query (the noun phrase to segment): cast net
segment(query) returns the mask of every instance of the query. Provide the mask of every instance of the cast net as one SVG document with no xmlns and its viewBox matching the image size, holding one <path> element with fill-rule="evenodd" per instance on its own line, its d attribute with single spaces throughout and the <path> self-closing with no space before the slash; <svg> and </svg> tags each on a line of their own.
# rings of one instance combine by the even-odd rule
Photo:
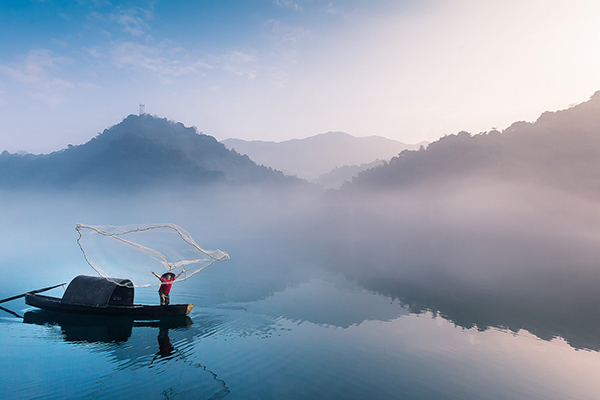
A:
<svg viewBox="0 0 600 400">
<path fill-rule="evenodd" d="M 79 234 L 77 241 L 87 263 L 101 276 L 106 278 L 129 279 L 133 282 L 135 287 L 146 287 L 159 285 L 160 281 L 152 274 L 153 270 L 159 275 L 169 272 L 179 275 L 175 282 L 186 280 L 218 261 L 227 261 L 230 257 L 226 252 L 219 250 L 205 250 L 198 245 L 188 232 L 176 224 L 161 224 L 134 225 L 120 226 L 93 226 L 77 224 L 76 229 Z"/>
</svg>

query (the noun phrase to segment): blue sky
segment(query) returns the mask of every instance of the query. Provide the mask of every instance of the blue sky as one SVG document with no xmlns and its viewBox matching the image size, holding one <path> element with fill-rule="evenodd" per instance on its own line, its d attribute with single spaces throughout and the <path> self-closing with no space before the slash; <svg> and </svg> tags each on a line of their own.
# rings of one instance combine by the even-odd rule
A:
<svg viewBox="0 0 600 400">
<path fill-rule="evenodd" d="M 181 122 L 222 140 L 230 137 L 278 141 L 306 137 L 329 131 L 343 131 L 356 136 L 378 135 L 410 143 L 433 139 L 465 129 L 473 133 L 507 126 L 516 120 L 534 121 L 542 111 L 562 109 L 587 100 L 600 86 L 600 2 L 589 0 L 516 0 L 494 1 L 462 0 L 244 0 L 107 1 L 3 0 L 0 9 L 0 150 L 46 153 L 88 141 L 99 132 L 137 111 L 139 103 L 144 103 L 147 113 Z"/>
</svg>

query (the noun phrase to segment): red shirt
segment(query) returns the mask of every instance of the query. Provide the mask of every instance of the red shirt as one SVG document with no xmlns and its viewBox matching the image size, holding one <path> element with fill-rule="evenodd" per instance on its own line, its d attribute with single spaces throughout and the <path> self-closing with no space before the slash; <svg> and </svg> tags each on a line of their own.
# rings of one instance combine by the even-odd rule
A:
<svg viewBox="0 0 600 400">
<path fill-rule="evenodd" d="M 161 282 L 163 282 L 160 287 L 158 291 L 166 294 L 169 294 L 171 289 L 172 283 L 174 280 L 175 279 L 163 278 L 165 277 L 160 277 Z"/>
</svg>

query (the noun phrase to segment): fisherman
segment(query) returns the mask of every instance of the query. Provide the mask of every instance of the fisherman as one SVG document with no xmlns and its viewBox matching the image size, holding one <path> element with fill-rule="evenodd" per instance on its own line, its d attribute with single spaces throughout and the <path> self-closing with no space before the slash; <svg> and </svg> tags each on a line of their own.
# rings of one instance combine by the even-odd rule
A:
<svg viewBox="0 0 600 400">
<path fill-rule="evenodd" d="M 152 270 L 152 274 L 156 276 L 161 282 L 161 285 L 158 291 L 160 299 L 160 306 L 170 305 L 170 296 L 169 294 L 171 289 L 172 283 L 184 273 L 186 272 L 185 267 L 180 273 L 176 275 L 171 272 L 167 272 L 160 276 Z"/>
</svg>

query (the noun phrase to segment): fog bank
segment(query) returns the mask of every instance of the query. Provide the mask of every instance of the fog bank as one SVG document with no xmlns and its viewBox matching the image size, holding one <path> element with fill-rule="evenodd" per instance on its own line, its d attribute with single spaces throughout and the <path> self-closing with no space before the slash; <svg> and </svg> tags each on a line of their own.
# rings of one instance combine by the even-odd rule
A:
<svg viewBox="0 0 600 400">
<path fill-rule="evenodd" d="M 3 293 L 17 287 L 29 290 L 71 280 L 77 274 L 95 274 L 86 263 L 76 243 L 75 224 L 121 225 L 169 222 L 185 228 L 202 248 L 227 250 L 232 260 L 210 267 L 177 289 L 181 293 L 192 291 L 200 295 L 202 304 L 233 304 L 272 298 L 278 293 L 310 281 L 336 276 L 352 282 L 367 290 L 401 302 L 415 312 L 429 310 L 465 327 L 503 327 L 515 330 L 526 329 L 544 338 L 563 336 L 574 346 L 600 349 L 600 343 L 593 333 L 599 326 L 588 319 L 599 311 L 600 299 L 596 289 L 600 283 L 599 253 L 600 203 L 553 188 L 494 181 L 454 180 L 441 185 L 425 185 L 402 191 L 373 194 L 333 195 L 300 188 L 284 190 L 251 187 L 235 188 L 225 186 L 195 190 L 148 191 L 134 195 L 86 194 L 71 192 L 44 193 L 6 190 L 0 194 L 0 201 L 7 212 L 1 215 L 0 252 L 0 270 L 14 279 L 1 285 Z M 123 279 L 128 277 L 128 266 L 123 266 Z M 317 319 L 326 324 L 326 313 Z M 153 291 L 138 296 L 155 296 Z"/>
</svg>

